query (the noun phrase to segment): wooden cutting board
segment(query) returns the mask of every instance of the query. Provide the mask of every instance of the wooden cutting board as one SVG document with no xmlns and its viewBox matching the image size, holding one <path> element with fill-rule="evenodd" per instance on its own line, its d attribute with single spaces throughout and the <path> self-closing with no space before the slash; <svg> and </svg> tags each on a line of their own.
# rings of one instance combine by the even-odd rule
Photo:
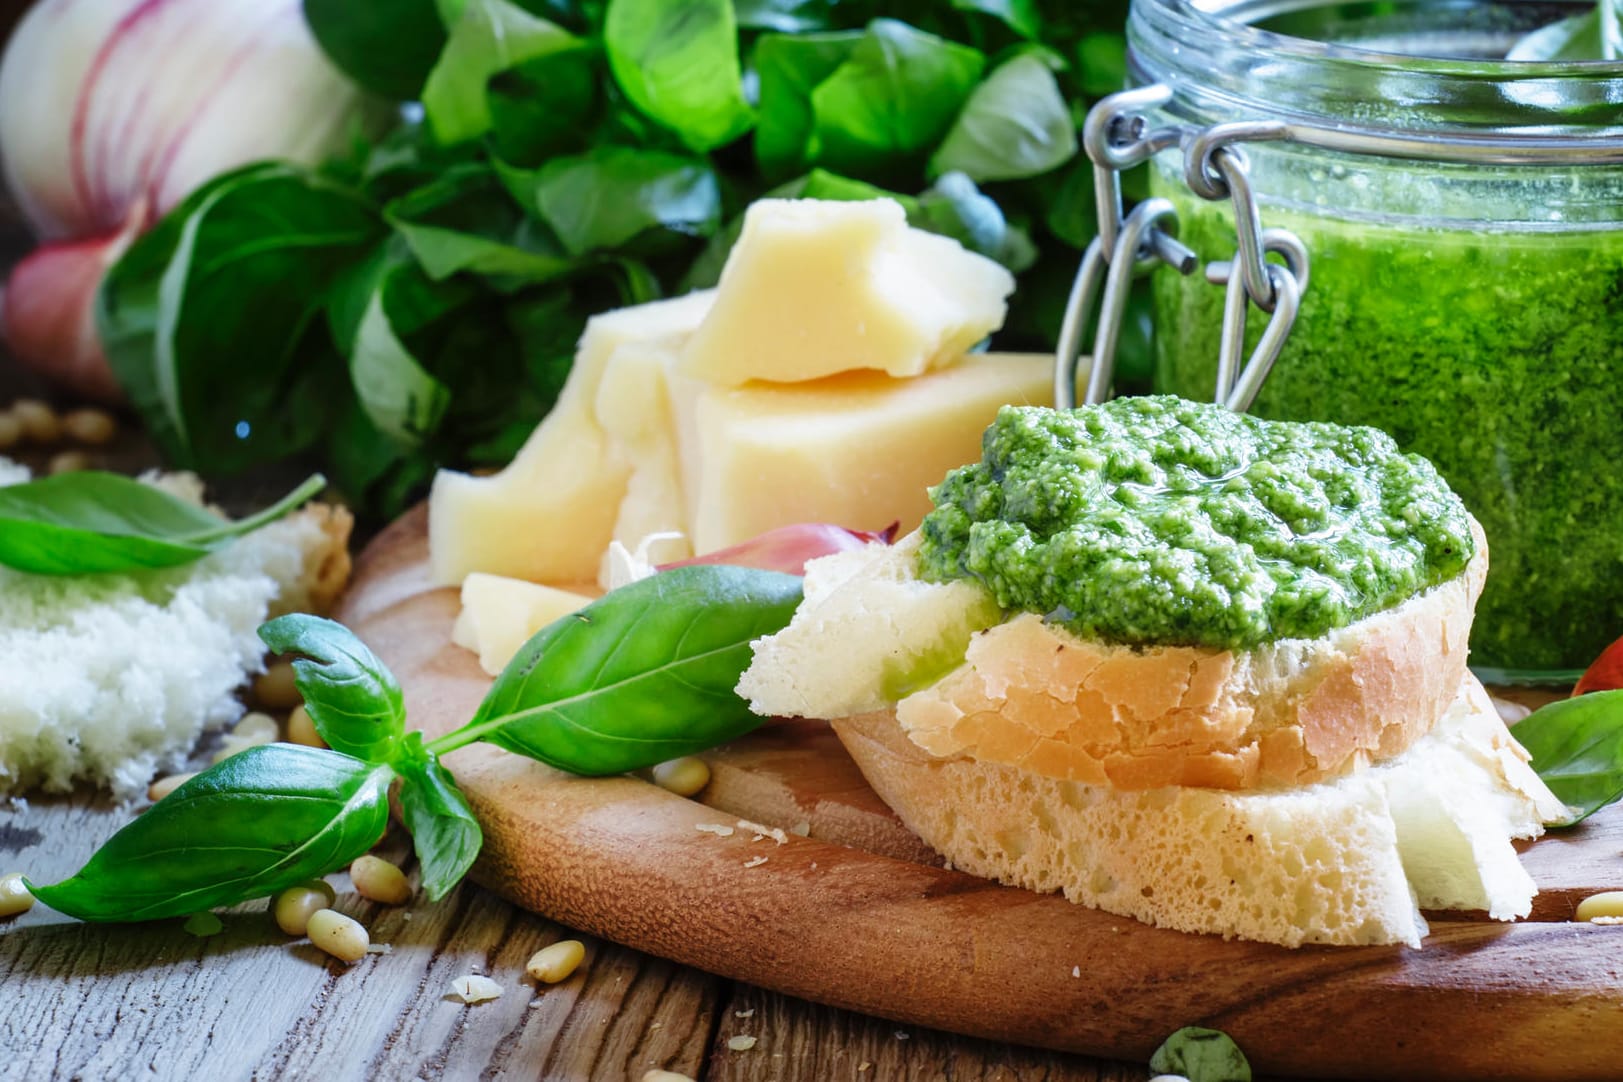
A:
<svg viewBox="0 0 1623 1082">
<path fill-rule="evenodd" d="M 680 798 L 636 778 L 579 779 L 489 747 L 464 748 L 447 759 L 484 825 L 487 844 L 472 877 L 514 902 L 577 928 L 669 959 L 815 1001 L 960 1033 L 1143 1062 L 1166 1035 L 1186 1024 L 1209 1024 L 1234 1036 L 1260 1073 L 1325 1078 L 1595 1080 L 1623 1079 L 1623 928 L 1569 923 L 1576 901 L 1597 890 L 1623 887 L 1623 807 L 1529 847 L 1523 859 L 1542 889 L 1531 920 L 1511 925 L 1453 915 L 1434 920 L 1424 948 L 1283 948 L 1163 930 L 949 870 L 879 802 L 827 728 L 819 723 L 778 723 L 707 755 L 714 781 L 697 799 Z M 426 513 L 420 507 L 368 546 L 338 617 L 357 631 L 398 675 L 413 724 L 436 735 L 468 719 L 491 683 L 471 654 L 448 642 L 458 597 L 427 579 Z M 740 818 L 783 831 L 783 841 L 739 823 Z"/>
</svg>

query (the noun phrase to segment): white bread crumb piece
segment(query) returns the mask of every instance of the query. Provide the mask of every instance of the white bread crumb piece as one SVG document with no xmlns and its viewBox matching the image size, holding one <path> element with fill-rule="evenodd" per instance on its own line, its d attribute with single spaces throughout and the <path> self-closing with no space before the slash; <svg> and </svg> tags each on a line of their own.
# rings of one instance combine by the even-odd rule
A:
<svg viewBox="0 0 1623 1082">
<path fill-rule="evenodd" d="M 312 559 L 333 544 L 318 516 L 300 513 L 281 519 L 196 562 L 176 568 L 69 577 L 29 575 L 0 567 L 0 792 L 38 788 L 63 793 L 82 780 L 109 789 L 118 800 L 134 799 L 158 773 L 177 771 L 203 732 L 228 725 L 243 713 L 233 694 L 248 673 L 260 671 L 264 651 L 256 627 L 279 611 L 278 596 L 299 596 Z M 0 484 L 26 481 L 27 471 L 0 459 Z M 191 482 L 169 476 L 161 487 L 184 496 L 197 494 Z"/>
<path fill-rule="evenodd" d="M 784 830 L 741 819 L 736 824 L 741 829 L 753 834 L 752 841 L 759 841 L 770 837 L 778 845 L 787 844 L 787 836 Z"/>
<path fill-rule="evenodd" d="M 734 828 L 723 824 L 705 823 L 695 824 L 695 829 L 699 831 L 713 834 L 719 837 L 728 837 L 734 834 Z"/>
<path fill-rule="evenodd" d="M 503 989 L 497 982 L 488 977 L 471 974 L 457 978 L 452 981 L 452 995 L 460 999 L 466 1004 L 473 1004 L 498 998 L 503 995 Z"/>
</svg>

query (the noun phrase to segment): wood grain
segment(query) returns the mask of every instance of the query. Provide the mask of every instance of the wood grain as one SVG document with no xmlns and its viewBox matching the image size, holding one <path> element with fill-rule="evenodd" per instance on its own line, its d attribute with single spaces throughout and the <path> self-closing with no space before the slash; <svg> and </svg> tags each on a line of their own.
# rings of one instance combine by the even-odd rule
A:
<svg viewBox="0 0 1623 1082">
<path fill-rule="evenodd" d="M 721 812 L 631 778 L 577 779 L 500 752 L 474 746 L 449 759 L 486 827 L 487 849 L 474 875 L 517 903 L 596 934 L 726 976 L 903 1023 L 1143 1062 L 1163 1036 L 1182 1025 L 1200 1021 L 1229 1031 L 1264 1071 L 1316 1077 L 1438 1079 L 1615 1079 L 1623 1047 L 1623 930 L 1563 923 L 1438 922 L 1425 948 L 1280 948 L 1169 932 L 925 864 L 859 848 L 889 849 L 882 815 L 825 765 L 810 764 L 773 799 L 810 825 L 813 837 L 790 837 L 781 845 L 742 830 L 721 838 L 699 828 L 728 822 Z M 406 519 L 379 539 L 360 565 L 353 607 L 343 615 L 400 675 L 415 721 L 431 730 L 466 719 L 488 682 L 467 653 L 446 645 L 455 597 L 422 580 L 423 521 Z M 1558 842 L 1550 859 L 1536 853 L 1529 861 L 1557 893 L 1592 889 L 1617 857 L 1615 815 Z M 720 758 L 740 770 L 751 754 L 778 763 L 756 779 L 791 773 L 792 731 L 776 730 L 757 751 L 743 740 Z M 843 833 L 852 816 L 826 815 L 829 804 L 862 813 L 867 839 Z M 809 797 L 805 778 L 832 779 L 830 800 Z M 1560 859 L 1572 846 L 1593 850 L 1586 862 Z"/>
</svg>

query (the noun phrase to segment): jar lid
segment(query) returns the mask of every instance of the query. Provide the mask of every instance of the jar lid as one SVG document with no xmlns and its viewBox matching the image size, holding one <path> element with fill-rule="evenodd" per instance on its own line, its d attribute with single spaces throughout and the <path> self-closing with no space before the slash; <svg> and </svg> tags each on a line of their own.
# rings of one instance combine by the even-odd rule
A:
<svg viewBox="0 0 1623 1082">
<path fill-rule="evenodd" d="M 1281 121 L 1291 126 L 1293 141 L 1334 149 L 1412 158 L 1510 163 L 1623 163 L 1623 61 L 1509 61 L 1502 58 L 1519 38 L 1562 17 L 1582 12 L 1587 5 L 1540 0 L 1434 2 L 1429 0 L 1350 4 L 1328 0 L 1134 0 L 1129 21 L 1129 64 L 1135 80 L 1171 86 L 1180 107 L 1215 116 Z"/>
</svg>

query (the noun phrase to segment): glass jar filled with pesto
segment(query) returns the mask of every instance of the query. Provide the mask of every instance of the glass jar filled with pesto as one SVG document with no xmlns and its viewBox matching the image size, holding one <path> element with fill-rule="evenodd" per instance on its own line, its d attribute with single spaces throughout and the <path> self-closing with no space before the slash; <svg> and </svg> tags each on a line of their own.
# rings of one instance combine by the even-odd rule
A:
<svg viewBox="0 0 1623 1082">
<path fill-rule="evenodd" d="M 1311 276 L 1280 354 L 1249 407 L 1263 417 L 1373 425 L 1434 462 L 1485 527 L 1492 566 L 1473 629 L 1472 663 L 1492 676 L 1553 675 L 1587 665 L 1623 628 L 1623 62 L 1510 60 L 1541 27 L 1593 10 L 1594 4 L 1409 0 L 1338 4 L 1315 0 L 1135 0 L 1129 26 L 1131 78 L 1166 90 L 1115 139 L 1136 139 L 1150 162 L 1152 194 L 1167 201 L 1162 228 L 1203 260 L 1227 260 L 1236 250 L 1236 199 L 1210 165 L 1212 145 L 1225 145 L 1250 182 L 1249 201 L 1263 225 L 1295 234 L 1311 259 Z M 1155 390 L 1210 400 L 1224 331 L 1225 292 L 1185 268 L 1155 270 Z M 1245 345 L 1256 343 L 1262 320 L 1252 319 Z"/>
</svg>

